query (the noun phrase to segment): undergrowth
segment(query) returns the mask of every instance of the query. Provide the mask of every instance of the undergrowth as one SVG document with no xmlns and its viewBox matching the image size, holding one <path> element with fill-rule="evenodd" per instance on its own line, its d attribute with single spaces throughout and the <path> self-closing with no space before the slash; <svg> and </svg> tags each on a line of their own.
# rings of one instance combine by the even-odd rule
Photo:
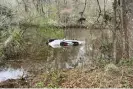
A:
<svg viewBox="0 0 133 89">
<path fill-rule="evenodd" d="M 65 77 L 66 76 L 62 73 L 64 72 L 57 70 L 59 71 L 53 71 L 48 73 L 44 73 L 40 75 L 39 75 L 35 78 L 33 79 L 32 83 L 33 87 L 41 88 L 45 87 L 54 88 L 59 88 Z"/>
<path fill-rule="evenodd" d="M 0 55 L 5 55 L 8 60 L 10 58 L 8 57 L 15 58 L 16 58 L 16 55 L 22 58 L 27 56 L 32 58 L 33 59 L 47 59 L 47 58 L 50 54 L 52 50 L 48 48 L 47 44 L 46 46 L 46 41 L 50 38 L 63 38 L 64 36 L 63 30 L 61 29 L 56 28 L 47 26 L 42 27 L 44 28 L 33 28 L 31 27 L 23 29 L 18 28 L 14 28 L 14 30 L 12 29 L 13 30 L 10 34 L 11 37 L 11 34 L 13 39 L 9 42 L 9 44 L 3 49 L 6 51 L 0 53 L 4 53 Z"/>
</svg>

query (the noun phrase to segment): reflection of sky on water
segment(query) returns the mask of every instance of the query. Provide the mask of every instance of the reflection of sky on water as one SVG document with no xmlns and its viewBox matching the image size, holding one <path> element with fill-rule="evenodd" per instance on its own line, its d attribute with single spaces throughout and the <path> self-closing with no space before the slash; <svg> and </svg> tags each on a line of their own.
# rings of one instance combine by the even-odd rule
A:
<svg viewBox="0 0 133 89">
<path fill-rule="evenodd" d="M 0 72 L 0 82 L 3 81 L 7 80 L 8 79 L 16 79 L 21 77 L 22 75 L 23 77 L 24 71 L 23 69 L 15 69 L 9 68 L 1 71 Z"/>
</svg>

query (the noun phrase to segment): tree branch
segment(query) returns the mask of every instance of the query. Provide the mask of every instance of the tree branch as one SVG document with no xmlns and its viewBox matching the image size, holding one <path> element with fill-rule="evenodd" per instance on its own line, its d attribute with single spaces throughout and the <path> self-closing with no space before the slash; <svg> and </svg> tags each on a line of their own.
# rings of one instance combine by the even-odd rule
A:
<svg viewBox="0 0 133 89">
<path fill-rule="evenodd" d="M 100 5 L 99 0 L 97 0 L 97 2 L 99 9 L 99 14 L 97 20 L 99 23 L 98 19 L 100 18 L 102 10 L 101 9 Z"/>
</svg>

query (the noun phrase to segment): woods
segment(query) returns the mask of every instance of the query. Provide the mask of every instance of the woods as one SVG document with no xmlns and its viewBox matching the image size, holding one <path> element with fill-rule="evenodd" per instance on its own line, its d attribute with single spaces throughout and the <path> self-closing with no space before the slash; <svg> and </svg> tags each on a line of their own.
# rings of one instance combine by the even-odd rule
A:
<svg viewBox="0 0 133 89">
<path fill-rule="evenodd" d="M 128 88 L 133 87 L 132 69 L 133 59 L 133 30 L 133 1 L 131 0 L 0 0 L 0 76 L 4 76 L 6 78 L 0 77 L 0 87 L 21 87 L 25 88 L 26 87 L 41 88 L 45 87 L 56 88 L 91 88 L 89 87 L 98 88 L 106 88 L 113 87 Z M 82 41 L 85 43 L 82 45 L 66 47 L 54 48 L 49 47 L 46 43 L 49 39 L 70 40 Z M 16 75 L 12 75 L 15 71 Z M 10 74 L 11 78 L 7 78 Z"/>
</svg>

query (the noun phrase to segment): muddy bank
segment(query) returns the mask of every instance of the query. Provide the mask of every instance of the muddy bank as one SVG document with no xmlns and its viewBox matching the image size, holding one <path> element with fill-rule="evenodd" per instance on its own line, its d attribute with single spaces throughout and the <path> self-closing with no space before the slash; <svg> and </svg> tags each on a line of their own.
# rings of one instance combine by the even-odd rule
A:
<svg viewBox="0 0 133 89">
<path fill-rule="evenodd" d="M 0 83 L 0 87 L 3 88 L 39 88 L 45 88 L 43 87 L 52 88 L 104 88 L 108 87 L 115 88 L 115 87 L 120 88 L 129 88 L 133 87 L 132 66 L 121 66 L 110 64 L 108 64 L 101 68 L 97 66 L 92 66 L 86 69 L 76 68 L 74 69 L 60 70 L 47 73 L 41 73 L 36 75 L 36 76 L 30 78 L 24 79 L 26 78 L 18 79 L 10 79 Z"/>
<path fill-rule="evenodd" d="M 0 83 L 0 88 L 26 88 L 30 87 L 30 86 L 27 80 L 23 79 L 9 79 L 5 81 Z"/>
</svg>

